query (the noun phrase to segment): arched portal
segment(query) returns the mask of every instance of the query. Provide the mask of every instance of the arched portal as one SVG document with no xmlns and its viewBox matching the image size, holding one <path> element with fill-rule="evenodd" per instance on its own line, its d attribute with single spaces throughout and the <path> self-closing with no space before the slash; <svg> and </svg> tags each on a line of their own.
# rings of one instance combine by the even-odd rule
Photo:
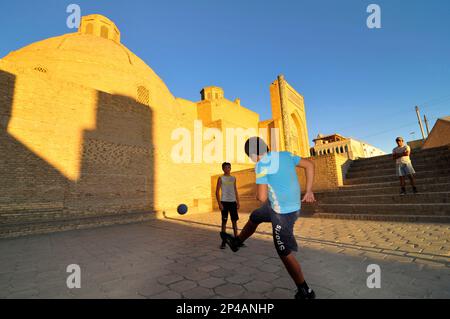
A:
<svg viewBox="0 0 450 319">
<path fill-rule="evenodd" d="M 299 155 L 304 157 L 308 157 L 308 152 L 309 146 L 306 128 L 302 119 L 298 112 L 299 111 L 295 111 L 291 116 L 293 124 L 291 130 L 293 131 L 292 136 L 293 141 L 291 141 L 293 150 L 293 152 Z"/>
</svg>

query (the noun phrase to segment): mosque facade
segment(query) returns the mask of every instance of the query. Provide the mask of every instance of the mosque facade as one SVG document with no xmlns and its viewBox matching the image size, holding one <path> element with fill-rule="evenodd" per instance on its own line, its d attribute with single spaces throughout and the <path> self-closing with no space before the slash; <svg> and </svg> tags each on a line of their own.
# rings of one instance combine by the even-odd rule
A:
<svg viewBox="0 0 450 319">
<path fill-rule="evenodd" d="M 236 144 L 236 156 L 230 159 L 224 147 L 223 156 L 212 163 L 203 162 L 177 163 L 173 161 L 174 131 L 182 127 L 188 132 L 194 132 L 199 121 L 203 128 L 215 128 L 224 134 L 228 128 L 254 129 L 268 139 L 277 150 L 288 150 L 299 155 L 309 157 L 309 141 L 303 97 L 280 75 L 270 86 L 273 119 L 261 121 L 258 114 L 242 105 L 240 99 L 228 100 L 222 88 L 211 86 L 201 89 L 199 101 L 192 101 L 174 96 L 159 76 L 143 61 L 122 44 L 120 30 L 112 21 L 101 15 L 90 15 L 82 18 L 78 31 L 37 42 L 12 52 L 0 60 L 0 170 L 2 178 L 0 197 L 0 211 L 33 219 L 29 213 L 39 211 L 55 218 L 69 218 L 75 214 L 86 216 L 132 212 L 151 212 L 172 209 L 183 202 L 194 207 L 201 201 L 211 201 L 211 176 L 221 173 L 221 161 L 230 160 L 234 171 L 245 170 L 253 167 L 253 163 L 236 161 L 243 148 Z M 278 129 L 279 138 L 274 139 L 270 133 L 273 128 Z M 196 146 L 193 142 L 190 147 L 194 155 Z"/>
</svg>

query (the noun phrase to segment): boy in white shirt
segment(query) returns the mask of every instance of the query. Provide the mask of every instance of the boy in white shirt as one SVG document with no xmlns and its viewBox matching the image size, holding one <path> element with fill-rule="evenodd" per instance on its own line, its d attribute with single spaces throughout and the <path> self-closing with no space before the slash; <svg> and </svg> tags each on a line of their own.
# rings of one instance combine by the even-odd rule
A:
<svg viewBox="0 0 450 319">
<path fill-rule="evenodd" d="M 419 193 L 415 185 L 415 181 L 414 177 L 415 171 L 412 165 L 410 157 L 411 151 L 410 147 L 408 145 L 404 145 L 404 141 L 402 137 L 398 137 L 396 140 L 398 147 L 393 149 L 393 158 L 396 162 L 396 168 L 397 176 L 399 176 L 400 180 L 401 187 L 401 191 L 400 195 L 406 195 L 406 186 L 405 177 L 407 176 L 409 179 L 414 193 Z"/>
<path fill-rule="evenodd" d="M 229 213 L 232 222 L 233 230 L 236 237 L 238 233 L 237 222 L 239 219 L 238 211 L 240 207 L 238 193 L 236 185 L 236 178 L 230 174 L 231 170 L 231 164 L 226 162 L 222 164 L 222 168 L 224 175 L 220 176 L 217 183 L 216 190 L 216 197 L 222 216 L 222 232 L 226 232 L 226 226 L 228 219 L 228 215 Z M 219 248 L 225 249 L 226 245 L 224 240 Z"/>
</svg>

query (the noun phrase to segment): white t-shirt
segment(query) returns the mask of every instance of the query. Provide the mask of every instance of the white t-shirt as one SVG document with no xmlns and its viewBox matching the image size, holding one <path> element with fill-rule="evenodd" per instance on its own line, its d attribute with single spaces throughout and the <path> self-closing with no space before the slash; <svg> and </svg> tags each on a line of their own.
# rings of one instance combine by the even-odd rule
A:
<svg viewBox="0 0 450 319">
<path fill-rule="evenodd" d="M 406 152 L 407 151 L 411 151 L 409 146 L 407 145 L 406 145 L 402 147 L 397 147 L 393 149 L 393 154 L 401 154 Z M 404 156 L 397 158 L 396 161 L 397 164 L 406 164 L 411 163 L 411 161 L 410 156 Z"/>
<path fill-rule="evenodd" d="M 234 187 L 236 179 L 235 177 L 231 176 L 226 176 L 224 175 L 219 178 L 221 178 L 222 186 L 222 192 L 221 201 L 226 202 L 236 202 L 236 196 Z"/>
</svg>

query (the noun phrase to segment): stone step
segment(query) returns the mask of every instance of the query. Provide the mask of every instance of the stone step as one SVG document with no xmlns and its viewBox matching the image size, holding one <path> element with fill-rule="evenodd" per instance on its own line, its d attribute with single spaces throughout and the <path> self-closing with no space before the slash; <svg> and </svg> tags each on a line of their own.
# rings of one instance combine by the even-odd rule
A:
<svg viewBox="0 0 450 319">
<path fill-rule="evenodd" d="M 392 154 L 388 154 L 380 157 L 375 157 L 355 160 L 352 164 L 356 166 L 369 166 L 378 165 L 386 163 L 393 162 Z M 447 158 L 450 154 L 450 150 L 441 150 L 430 153 L 422 154 L 415 153 L 417 152 L 412 152 L 411 157 L 410 155 L 412 161 L 427 161 L 436 159 L 441 158 Z"/>
<path fill-rule="evenodd" d="M 382 194 L 364 194 L 341 191 L 329 192 L 316 192 L 315 196 L 318 202 L 322 204 L 376 204 L 380 203 L 387 204 L 433 204 L 431 203 L 441 204 L 450 203 L 450 183 L 444 184 L 448 189 L 447 193 L 436 187 L 435 192 L 429 192 L 421 191 L 417 194 L 412 193 L 411 189 L 407 188 L 407 194 L 403 196 L 399 196 L 399 188 L 392 188 L 392 193 Z M 260 203 L 256 199 L 241 197 L 240 202 L 241 210 L 249 208 L 252 209 L 259 207 Z M 361 192 L 359 189 L 355 192 Z"/>
<path fill-rule="evenodd" d="M 349 179 L 351 178 L 368 177 L 386 175 L 391 175 L 396 174 L 396 167 L 393 162 L 389 168 L 378 169 L 362 170 L 354 171 L 350 169 L 345 177 Z M 432 165 L 428 164 L 418 165 L 413 165 L 416 172 L 427 171 L 431 172 L 432 171 L 441 171 L 446 169 L 450 167 L 450 163 L 440 163 L 438 164 L 436 163 Z"/>
<path fill-rule="evenodd" d="M 320 194 L 316 194 L 317 201 L 324 204 L 375 204 L 379 203 L 388 204 L 417 204 L 426 203 L 428 204 L 435 203 L 439 204 L 450 203 L 450 192 L 444 192 L 420 193 L 416 194 L 410 193 L 401 197 L 398 192 L 395 194 L 387 194 L 363 196 L 351 196 L 347 195 L 337 196 L 329 196 L 325 193 Z"/>
<path fill-rule="evenodd" d="M 71 230 L 93 228 L 116 225 L 125 224 L 144 222 L 155 218 L 154 214 L 150 213 L 137 212 L 135 213 L 128 213 L 104 215 L 100 216 L 97 214 L 94 216 L 79 218 L 72 218 L 42 221 L 36 220 L 34 222 L 6 223 L 0 223 L 0 238 L 9 238 L 22 236 L 42 234 L 66 231 Z"/>
<path fill-rule="evenodd" d="M 344 180 L 344 185 L 368 184 L 372 183 L 389 182 L 397 181 L 400 179 L 394 174 L 390 174 L 386 175 L 383 175 L 366 177 L 348 178 Z M 425 178 L 437 178 L 443 176 L 450 176 L 450 167 L 436 171 L 432 170 L 424 171 L 418 171 L 415 176 L 417 180 Z"/>
<path fill-rule="evenodd" d="M 395 161 L 391 159 L 392 160 L 381 163 L 368 165 L 358 165 L 356 160 L 351 164 L 349 168 L 349 172 L 357 172 L 371 170 L 387 169 L 390 168 L 395 167 Z M 442 156 L 431 161 L 435 165 L 446 164 L 450 165 L 450 155 L 446 156 Z M 425 165 L 430 165 L 430 160 L 426 159 L 427 160 L 417 159 L 412 159 L 412 163 L 414 166 Z"/>
<path fill-rule="evenodd" d="M 420 203 L 416 204 L 377 204 L 327 204 L 319 202 L 313 205 L 307 204 L 302 204 L 302 217 L 326 218 L 364 220 L 390 221 L 413 222 L 431 222 L 450 223 L 450 204 L 424 204 Z M 259 202 L 249 197 L 244 197 L 240 199 L 241 205 L 240 212 L 249 213 L 260 206 Z"/>
<path fill-rule="evenodd" d="M 351 166 L 346 175 L 346 178 L 352 178 L 370 176 L 396 174 L 396 165 L 393 161 L 390 164 L 379 168 L 363 169 L 359 168 L 355 170 Z M 434 162 L 431 166 L 430 163 L 425 163 L 421 164 L 413 163 L 412 164 L 414 168 L 417 172 L 422 171 L 431 171 L 443 169 L 450 167 L 450 160 L 448 161 L 442 161 Z"/>
<path fill-rule="evenodd" d="M 396 163 L 392 158 L 390 160 L 382 162 L 364 165 L 358 163 L 358 161 L 353 161 L 349 167 L 349 171 L 351 170 L 355 172 L 362 171 L 373 170 L 384 169 L 392 167 L 395 167 Z M 432 164 L 446 164 L 450 163 L 450 155 L 443 156 L 430 158 L 421 158 L 419 159 L 415 158 L 411 158 L 412 164 L 416 166 L 421 165 L 426 165 L 430 166 Z"/>
<path fill-rule="evenodd" d="M 448 146 L 445 146 L 436 148 L 424 150 L 418 150 L 412 151 L 412 158 L 434 157 L 435 156 L 445 154 L 449 155 L 448 154 L 450 150 Z M 365 158 L 356 160 L 355 163 L 358 162 L 358 165 L 374 164 L 375 163 L 386 161 L 391 161 L 392 159 L 392 154 L 388 154 L 380 156 L 367 158 Z"/>
<path fill-rule="evenodd" d="M 302 212 L 313 214 L 321 213 L 344 214 L 364 214 L 387 215 L 407 215 L 414 216 L 418 215 L 435 216 L 450 216 L 450 203 L 444 203 L 436 204 L 438 203 L 426 204 L 422 203 L 412 204 L 399 203 L 395 204 L 375 203 L 377 204 L 337 204 L 335 203 L 329 204 L 319 202 L 312 205 L 302 205 Z"/>
<path fill-rule="evenodd" d="M 343 214 L 321 213 L 314 214 L 306 214 L 301 217 L 303 217 L 336 219 L 355 220 L 375 221 L 398 222 L 404 222 L 427 223 L 450 223 L 450 216 L 440 216 L 418 215 L 414 216 L 404 215 L 388 215 L 366 214 Z"/>
<path fill-rule="evenodd" d="M 383 187 L 364 188 L 358 187 L 344 187 L 334 191 L 316 192 L 316 194 L 322 194 L 329 197 L 354 196 L 386 195 L 398 195 L 400 188 L 399 183 L 396 181 L 395 186 L 387 185 Z M 417 185 L 421 193 L 446 192 L 450 192 L 450 183 L 441 183 L 435 184 L 423 183 Z M 412 192 L 410 185 L 408 184 L 407 188 L 407 192 L 410 193 Z"/>
<path fill-rule="evenodd" d="M 399 187 L 399 181 L 397 177 L 395 180 L 377 182 L 375 183 L 366 183 L 356 184 L 344 185 L 339 188 L 341 190 L 355 190 L 375 188 L 390 187 L 395 187 L 395 186 Z M 416 180 L 416 184 L 419 186 L 424 185 L 430 185 L 444 183 L 450 183 L 450 176 L 438 176 L 440 177 L 435 177 L 421 178 Z M 409 180 L 407 184 L 409 186 Z"/>
<path fill-rule="evenodd" d="M 133 216 L 137 214 L 152 214 L 148 212 L 125 210 L 118 213 L 113 213 L 105 211 L 100 212 L 98 211 L 91 211 L 75 212 L 62 209 L 44 209 L 40 210 L 37 209 L 33 210 L 16 210 L 6 211 L 4 210 L 0 212 L 0 226 L 12 226 L 33 223 L 63 222 L 76 221 L 87 219 L 100 218 L 108 218 L 116 216 L 125 217 L 125 219 L 128 215 Z"/>
</svg>

